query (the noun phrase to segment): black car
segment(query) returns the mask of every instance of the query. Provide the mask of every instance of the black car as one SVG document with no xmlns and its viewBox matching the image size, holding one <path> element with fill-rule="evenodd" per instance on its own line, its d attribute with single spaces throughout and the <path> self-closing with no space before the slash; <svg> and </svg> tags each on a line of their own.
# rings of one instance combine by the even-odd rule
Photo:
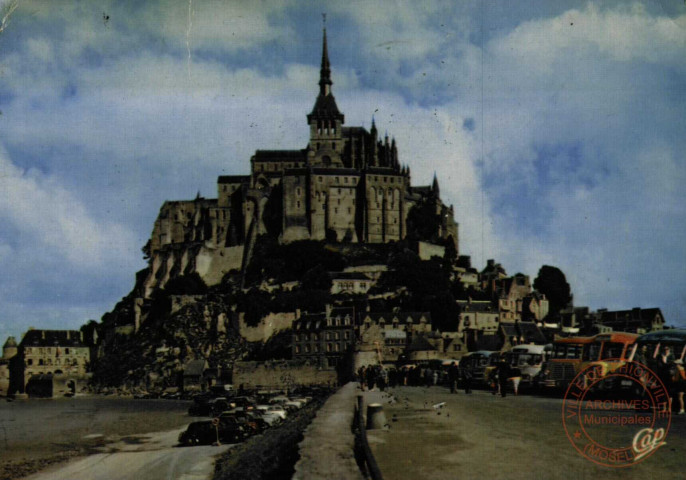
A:
<svg viewBox="0 0 686 480">
<path fill-rule="evenodd" d="M 241 441 L 250 436 L 245 426 L 240 424 L 233 424 L 226 422 L 221 422 L 217 425 L 212 421 L 200 421 L 191 423 L 186 430 L 180 434 L 178 440 L 180 444 L 189 446 L 196 445 L 210 445 L 216 443 L 218 438 L 221 443 L 236 443 Z"/>
<path fill-rule="evenodd" d="M 209 445 L 217 441 L 217 430 L 211 421 L 198 421 L 190 424 L 185 431 L 180 434 L 178 440 L 181 445 Z"/>
</svg>

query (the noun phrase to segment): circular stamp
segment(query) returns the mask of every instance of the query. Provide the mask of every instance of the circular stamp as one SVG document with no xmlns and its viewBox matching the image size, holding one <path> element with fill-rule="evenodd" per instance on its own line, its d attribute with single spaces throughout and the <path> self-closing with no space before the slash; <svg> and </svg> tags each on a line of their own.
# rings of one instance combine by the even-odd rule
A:
<svg viewBox="0 0 686 480">
<path fill-rule="evenodd" d="M 623 362 L 617 359 L 607 359 L 601 364 L 592 364 L 577 375 L 569 386 L 564 397 L 562 409 L 563 424 L 567 437 L 577 451 L 587 459 L 599 465 L 618 468 L 630 466 L 645 460 L 664 444 L 671 422 L 669 393 L 658 376 L 644 365 L 637 362 Z M 605 365 L 621 365 L 608 374 Z"/>
</svg>

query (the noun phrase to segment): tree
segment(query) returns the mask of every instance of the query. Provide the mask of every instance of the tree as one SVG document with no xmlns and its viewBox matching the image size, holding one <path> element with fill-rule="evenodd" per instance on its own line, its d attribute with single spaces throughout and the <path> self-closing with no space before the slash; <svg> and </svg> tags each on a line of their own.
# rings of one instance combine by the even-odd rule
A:
<svg viewBox="0 0 686 480">
<path fill-rule="evenodd" d="M 560 311 L 571 303 L 572 299 L 571 290 L 570 286 L 567 282 L 564 273 L 558 268 L 553 266 L 543 265 L 539 271 L 534 283 L 534 288 L 545 295 L 549 302 L 549 316 L 557 315 Z"/>
</svg>

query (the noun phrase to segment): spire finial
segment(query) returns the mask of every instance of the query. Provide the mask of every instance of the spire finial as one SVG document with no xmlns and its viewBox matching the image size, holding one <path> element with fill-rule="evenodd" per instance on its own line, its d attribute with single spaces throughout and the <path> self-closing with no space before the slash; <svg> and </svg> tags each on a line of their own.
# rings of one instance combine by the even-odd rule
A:
<svg viewBox="0 0 686 480">
<path fill-rule="evenodd" d="M 323 21 L 323 44 L 319 86 L 320 84 L 320 94 L 325 96 L 329 94 L 332 83 L 330 76 L 331 72 L 330 68 L 330 64 L 328 56 L 326 29 L 326 13 L 322 13 Z"/>
</svg>

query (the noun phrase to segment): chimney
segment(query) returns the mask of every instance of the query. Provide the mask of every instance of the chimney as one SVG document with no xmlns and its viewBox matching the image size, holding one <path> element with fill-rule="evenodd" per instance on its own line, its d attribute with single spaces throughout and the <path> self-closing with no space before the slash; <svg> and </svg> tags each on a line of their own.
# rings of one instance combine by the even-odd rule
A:
<svg viewBox="0 0 686 480">
<path fill-rule="evenodd" d="M 71 333 L 68 329 L 66 332 L 66 336 L 67 340 L 70 340 L 70 333 Z"/>
<path fill-rule="evenodd" d="M 44 341 L 46 339 L 45 330 L 42 330 L 41 332 L 41 336 Z"/>
</svg>

